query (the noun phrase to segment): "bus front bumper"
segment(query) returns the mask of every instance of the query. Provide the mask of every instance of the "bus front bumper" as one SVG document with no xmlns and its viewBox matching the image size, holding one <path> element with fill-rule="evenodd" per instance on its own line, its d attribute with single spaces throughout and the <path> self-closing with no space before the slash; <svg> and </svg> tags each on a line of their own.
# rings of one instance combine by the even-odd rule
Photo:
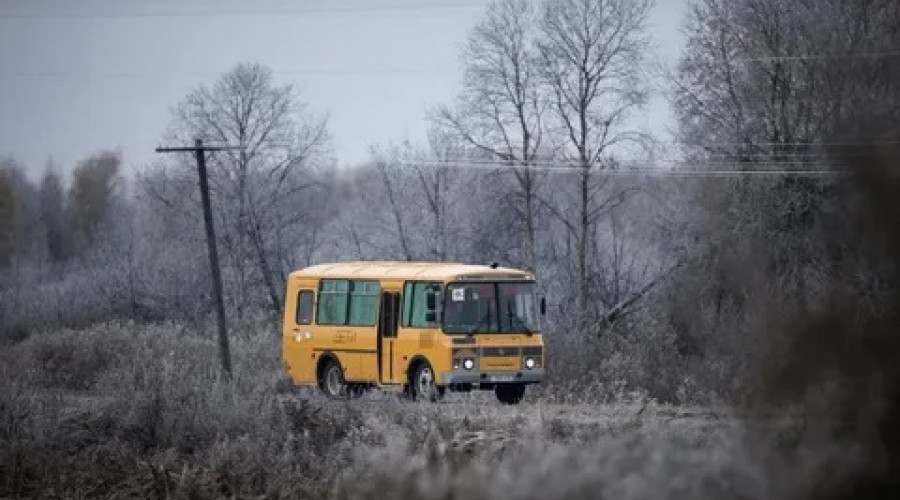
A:
<svg viewBox="0 0 900 500">
<path fill-rule="evenodd" d="M 533 384 L 539 383 L 543 380 L 545 372 L 544 368 L 535 368 L 530 370 L 525 370 L 502 372 L 485 372 L 474 370 L 455 370 L 442 373 L 443 381 L 443 385 L 464 384 L 492 384 L 515 383 Z"/>
</svg>

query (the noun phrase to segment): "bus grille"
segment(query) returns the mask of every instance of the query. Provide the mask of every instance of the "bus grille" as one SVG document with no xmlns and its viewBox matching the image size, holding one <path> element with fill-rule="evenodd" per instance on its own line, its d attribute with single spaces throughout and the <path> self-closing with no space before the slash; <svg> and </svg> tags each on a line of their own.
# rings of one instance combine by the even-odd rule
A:
<svg viewBox="0 0 900 500">
<path fill-rule="evenodd" d="M 485 347 L 481 349 L 481 355 L 484 357 L 517 357 L 521 355 L 520 347 L 515 346 L 510 347 Z"/>
</svg>

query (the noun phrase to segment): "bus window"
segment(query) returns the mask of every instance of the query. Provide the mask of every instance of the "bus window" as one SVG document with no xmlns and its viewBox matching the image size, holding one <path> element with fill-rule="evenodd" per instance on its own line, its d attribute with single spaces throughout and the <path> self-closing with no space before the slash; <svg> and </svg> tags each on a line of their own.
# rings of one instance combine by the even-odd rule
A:
<svg viewBox="0 0 900 500">
<path fill-rule="evenodd" d="M 375 281 L 322 280 L 320 286 L 320 293 L 317 320 L 317 324 L 324 325 L 376 326 L 378 297 L 380 288 L 379 283 Z"/>
<path fill-rule="evenodd" d="M 402 323 L 403 327 L 426 328 L 437 326 L 435 322 L 428 322 L 426 319 L 426 292 L 429 287 L 441 286 L 439 283 L 415 282 L 407 282 L 404 286 Z"/>
<path fill-rule="evenodd" d="M 495 283 L 478 283 L 470 284 L 460 283 L 448 285 L 447 299 L 444 311 L 444 332 L 449 333 L 477 333 L 498 332 L 495 287 Z"/>
<path fill-rule="evenodd" d="M 527 332 L 536 331 L 540 329 L 536 294 L 533 283 L 500 283 L 498 286 L 501 311 L 500 317 L 502 332 Z"/>
<path fill-rule="evenodd" d="M 313 300 L 314 296 L 312 291 L 305 290 L 299 292 L 298 296 L 296 312 L 296 325 L 307 325 L 312 323 L 313 309 Z"/>
<path fill-rule="evenodd" d="M 352 281 L 351 283 L 349 320 L 348 325 L 353 326 L 375 326 L 377 318 L 377 310 L 379 294 L 379 283 L 375 281 Z"/>
<path fill-rule="evenodd" d="M 322 280 L 320 286 L 320 291 L 317 315 L 317 324 L 322 325 L 342 325 L 346 324 L 347 318 L 347 308 L 349 300 L 349 280 Z"/>
</svg>

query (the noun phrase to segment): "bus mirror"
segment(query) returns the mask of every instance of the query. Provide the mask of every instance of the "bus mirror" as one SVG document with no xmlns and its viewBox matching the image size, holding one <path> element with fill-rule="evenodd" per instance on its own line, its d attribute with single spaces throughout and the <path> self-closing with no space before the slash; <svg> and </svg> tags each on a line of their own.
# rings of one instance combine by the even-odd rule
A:
<svg viewBox="0 0 900 500">
<path fill-rule="evenodd" d="M 541 296 L 540 301 L 540 312 L 541 316 L 547 315 L 546 314 L 546 298 Z"/>
<path fill-rule="evenodd" d="M 434 311 L 427 311 L 425 314 L 425 321 L 429 323 L 433 323 L 437 322 L 437 313 Z"/>
<path fill-rule="evenodd" d="M 432 291 L 428 291 L 426 294 L 426 310 L 429 312 L 435 312 L 437 308 L 437 296 L 436 292 Z"/>
</svg>

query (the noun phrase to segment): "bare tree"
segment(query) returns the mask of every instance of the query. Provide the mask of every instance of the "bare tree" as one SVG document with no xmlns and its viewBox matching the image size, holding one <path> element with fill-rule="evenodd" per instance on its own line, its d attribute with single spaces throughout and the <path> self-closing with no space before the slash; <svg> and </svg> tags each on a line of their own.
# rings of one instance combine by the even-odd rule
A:
<svg viewBox="0 0 900 500">
<path fill-rule="evenodd" d="M 0 170 L 0 266 L 8 265 L 16 248 L 16 233 L 17 211 L 17 204 L 11 178 L 6 167 Z"/>
<path fill-rule="evenodd" d="M 427 218 L 419 219 L 421 228 L 419 240 L 419 244 L 430 259 L 442 261 L 453 258 L 458 259 L 466 252 L 459 244 L 461 235 L 465 234 L 464 223 L 469 217 L 461 213 L 461 207 L 473 204 L 481 204 L 473 194 L 472 184 L 478 181 L 471 171 L 455 167 L 456 162 L 464 162 L 471 158 L 481 158 L 485 156 L 473 151 L 458 140 L 454 134 L 449 134 L 438 128 L 430 130 L 427 146 L 412 149 L 405 165 L 407 175 L 412 178 L 415 197 L 419 199 L 416 204 L 422 206 L 418 213 L 427 214 Z"/>
<path fill-rule="evenodd" d="M 896 27 L 900 17 L 900 7 L 891 0 L 859 1 L 827 0 L 789 4 L 772 0 L 696 0 L 691 3 L 687 23 L 687 47 L 677 71 L 672 77 L 674 105 L 680 120 L 680 137 L 686 149 L 695 155 L 720 162 L 738 162 L 746 165 L 782 163 L 788 166 L 808 161 L 820 161 L 821 143 L 840 131 L 849 117 L 862 114 L 877 116 L 896 114 L 900 89 L 890 76 L 898 63 L 893 55 L 900 40 Z"/>
<path fill-rule="evenodd" d="M 627 115 L 645 102 L 648 93 L 642 78 L 642 63 L 649 49 L 646 27 L 647 19 L 653 4 L 651 0 L 548 0 L 544 5 L 540 25 L 541 36 L 538 41 L 543 82 L 553 111 L 554 132 L 558 138 L 563 158 L 581 169 L 574 206 L 570 209 L 555 207 L 553 203 L 546 204 L 567 229 L 576 246 L 578 307 L 582 315 L 587 311 L 590 278 L 589 261 L 590 240 L 595 224 L 626 199 L 629 190 L 610 191 L 606 176 L 598 175 L 599 171 L 615 168 L 613 153 L 615 149 L 644 139 L 641 135 L 625 128 Z"/>
<path fill-rule="evenodd" d="M 217 153 L 210 159 L 210 185 L 219 217 L 223 223 L 222 240 L 233 272 L 236 276 L 240 309 L 245 301 L 251 277 L 244 265 L 245 258 L 252 261 L 267 293 L 272 312 L 281 312 L 284 264 L 291 247 L 290 232 L 296 236 L 305 221 L 304 202 L 316 184 L 312 171 L 328 164 L 330 138 L 326 119 L 311 116 L 291 85 L 275 85 L 270 70 L 259 64 L 240 64 L 224 75 L 212 87 L 202 86 L 188 95 L 176 112 L 176 127 L 172 138 L 185 143 L 199 137 L 206 142 L 244 146 L 242 150 Z"/>
<path fill-rule="evenodd" d="M 669 240 L 683 248 L 674 250 L 688 257 L 680 279 L 661 291 L 669 297 L 660 302 L 681 351 L 706 367 L 710 358 L 720 360 L 715 386 L 731 391 L 746 365 L 747 355 L 764 344 L 755 333 L 777 330 L 772 325 L 824 306 L 842 266 L 861 266 L 860 245 L 828 246 L 847 230 L 845 216 L 857 209 L 847 201 L 846 184 L 834 177 L 790 173 L 794 170 L 828 170 L 833 162 L 827 143 L 850 143 L 855 155 L 866 152 L 878 135 L 857 133 L 852 124 L 857 121 L 896 124 L 900 93 L 897 77 L 900 60 L 891 55 L 900 44 L 900 4 L 890 0 L 828 0 L 785 2 L 774 0 L 692 0 L 686 22 L 686 47 L 677 69 L 671 76 L 673 104 L 679 123 L 679 139 L 691 169 L 776 171 L 779 175 L 692 179 L 669 185 L 668 199 L 677 200 L 680 206 L 667 221 Z M 861 293 L 878 295 L 878 279 L 859 278 Z M 841 283 L 841 296 L 860 293 Z"/>
<path fill-rule="evenodd" d="M 92 247 L 98 241 L 101 229 L 111 215 L 121 185 L 120 171 L 122 160 L 119 152 L 105 151 L 93 155 L 83 161 L 75 168 L 68 198 L 69 202 L 69 214 L 78 247 L 82 252 Z"/>
<path fill-rule="evenodd" d="M 470 32 L 463 56 L 465 66 L 464 89 L 453 107 L 443 106 L 431 113 L 434 121 L 457 135 L 470 145 L 488 154 L 490 158 L 515 168 L 509 170 L 516 182 L 512 196 L 507 197 L 521 226 L 524 254 L 521 259 L 524 267 L 534 270 L 536 266 L 535 250 L 538 210 L 537 194 L 542 176 L 531 167 L 543 152 L 543 130 L 542 117 L 547 106 L 540 94 L 540 85 L 535 47 L 535 37 L 537 33 L 537 8 L 529 0 L 498 0 L 491 4 L 484 19 Z"/>
<path fill-rule="evenodd" d="M 397 164 L 408 157 L 408 147 L 402 149 L 394 148 L 386 154 L 375 152 L 374 165 L 379 175 L 381 186 L 390 210 L 390 214 L 403 259 L 407 261 L 417 260 L 409 235 L 410 228 L 407 223 L 408 216 L 414 215 L 404 203 L 404 199 L 410 195 L 409 179 L 404 174 L 403 167 Z"/>
<path fill-rule="evenodd" d="M 890 0 L 860 1 L 827 0 L 789 4 L 773 0 L 695 0 L 689 7 L 687 48 L 674 77 L 673 103 L 680 121 L 680 137 L 685 150 L 697 165 L 739 169 L 812 170 L 827 168 L 831 161 L 823 144 L 848 138 L 848 125 L 859 117 L 897 116 L 900 88 L 894 77 L 899 60 L 891 56 L 900 42 L 900 6 Z M 709 216 L 730 218 L 717 223 L 733 234 L 756 239 L 769 251 L 770 264 L 779 270 L 786 286 L 802 300 L 811 286 L 828 275 L 810 232 L 815 230 L 833 197 L 835 184 L 831 179 L 804 175 L 785 175 L 768 179 L 747 179 L 716 183 L 717 188 L 732 190 L 733 195 L 711 207 L 714 198 L 706 197 Z M 870 137 L 853 137 L 849 140 L 865 144 Z"/>
<path fill-rule="evenodd" d="M 483 219 L 498 219 L 498 214 L 486 209 L 489 193 L 482 192 L 484 181 L 473 170 L 457 168 L 457 163 L 471 157 L 472 150 L 455 136 L 438 129 L 432 129 L 427 144 L 414 144 L 406 140 L 402 144 L 372 148 L 372 162 L 344 173 L 335 187 L 336 198 L 343 201 L 336 207 L 340 214 L 337 231 L 343 248 L 335 248 L 335 253 L 363 258 L 441 261 L 472 258 L 472 249 L 475 245 L 471 237 Z"/>
<path fill-rule="evenodd" d="M 51 261 L 59 262 L 65 259 L 67 250 L 66 229 L 64 216 L 64 193 L 59 175 L 54 165 L 49 161 L 39 188 L 40 217 L 44 228 L 48 255 Z"/>
</svg>

